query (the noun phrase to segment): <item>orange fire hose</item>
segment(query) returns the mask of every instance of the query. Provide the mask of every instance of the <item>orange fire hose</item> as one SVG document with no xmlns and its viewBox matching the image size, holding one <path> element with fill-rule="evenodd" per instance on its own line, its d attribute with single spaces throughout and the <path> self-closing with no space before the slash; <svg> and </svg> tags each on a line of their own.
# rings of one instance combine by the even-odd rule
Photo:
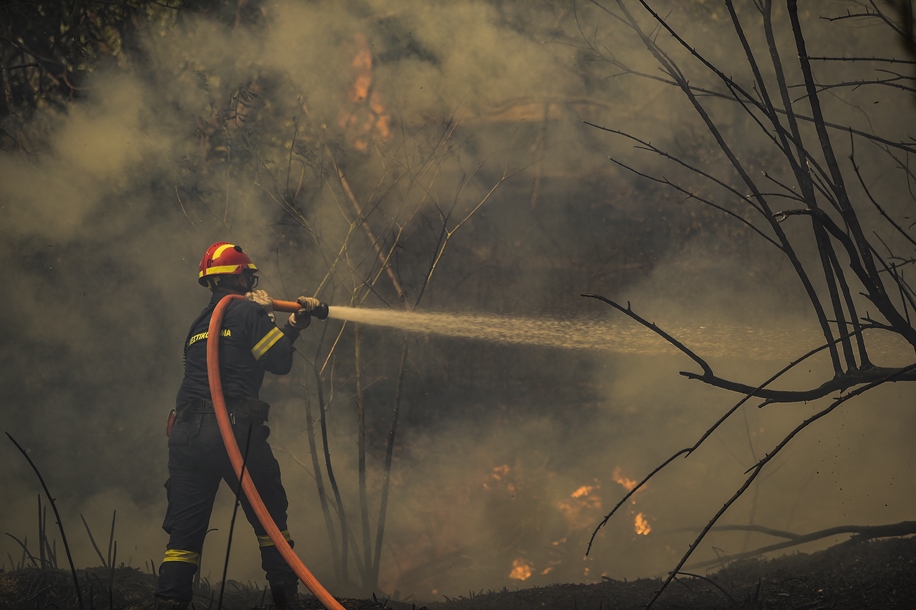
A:
<svg viewBox="0 0 916 610">
<path fill-rule="evenodd" d="M 275 311 L 282 311 L 292 313 L 296 312 L 303 307 L 295 301 L 272 300 L 273 307 Z M 322 304 L 322 307 L 326 308 L 326 305 Z M 325 310 L 324 318 L 327 315 Z M 320 314 L 319 317 L 323 317 Z"/>
<path fill-rule="evenodd" d="M 219 301 L 211 317 L 207 345 L 208 374 L 212 401 L 221 435 L 237 477 L 241 480 L 243 490 L 259 520 L 287 563 L 313 595 L 329 610 L 345 610 L 341 604 L 318 582 L 294 551 L 269 514 L 250 476 L 242 476 L 243 459 L 234 435 L 225 404 L 219 368 L 218 344 L 223 317 L 226 309 L 232 300 L 245 298 L 241 295 L 228 295 Z M 274 301 L 274 308 L 281 311 L 297 311 L 300 307 L 296 302 Z"/>
</svg>

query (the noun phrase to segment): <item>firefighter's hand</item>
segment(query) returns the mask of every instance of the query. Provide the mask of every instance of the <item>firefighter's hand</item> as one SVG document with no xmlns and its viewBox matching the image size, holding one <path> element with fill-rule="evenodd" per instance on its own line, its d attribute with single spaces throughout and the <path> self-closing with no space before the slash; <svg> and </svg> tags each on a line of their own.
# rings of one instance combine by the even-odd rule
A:
<svg viewBox="0 0 916 610">
<path fill-rule="evenodd" d="M 246 293 L 245 296 L 246 300 L 252 301 L 264 308 L 268 315 L 272 320 L 274 319 L 273 308 L 273 301 L 265 290 L 256 290 Z"/>
<path fill-rule="evenodd" d="M 296 312 L 290 315 L 289 319 L 289 323 L 292 327 L 300 330 L 308 327 L 311 321 L 311 315 L 314 310 L 320 306 L 320 301 L 311 297 L 299 296 L 297 302 L 301 308 Z"/>
</svg>

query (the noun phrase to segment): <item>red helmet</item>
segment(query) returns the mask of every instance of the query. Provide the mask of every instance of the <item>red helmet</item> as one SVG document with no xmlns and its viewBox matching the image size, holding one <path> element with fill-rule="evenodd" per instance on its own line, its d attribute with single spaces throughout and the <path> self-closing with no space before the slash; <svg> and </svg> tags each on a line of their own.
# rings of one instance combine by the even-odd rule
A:
<svg viewBox="0 0 916 610">
<path fill-rule="evenodd" d="M 208 285 L 207 277 L 217 275 L 237 275 L 246 270 L 257 271 L 257 267 L 252 262 L 250 258 L 243 252 L 241 247 L 227 242 L 218 242 L 213 244 L 208 248 L 199 265 L 199 277 L 198 281 L 203 287 Z"/>
</svg>

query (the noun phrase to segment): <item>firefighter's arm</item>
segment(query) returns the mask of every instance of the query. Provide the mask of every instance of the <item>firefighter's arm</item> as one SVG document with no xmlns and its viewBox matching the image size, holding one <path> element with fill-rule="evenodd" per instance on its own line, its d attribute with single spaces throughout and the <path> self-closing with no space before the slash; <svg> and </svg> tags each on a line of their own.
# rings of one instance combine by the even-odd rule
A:
<svg viewBox="0 0 916 610">
<path fill-rule="evenodd" d="M 255 360 L 262 364 L 266 371 L 280 375 L 287 374 L 291 369 L 294 350 L 293 343 L 300 332 L 287 324 L 283 330 L 277 327 L 272 318 L 264 308 L 251 308 L 252 314 L 250 322 L 252 326 L 251 335 L 253 342 L 251 353 Z"/>
</svg>

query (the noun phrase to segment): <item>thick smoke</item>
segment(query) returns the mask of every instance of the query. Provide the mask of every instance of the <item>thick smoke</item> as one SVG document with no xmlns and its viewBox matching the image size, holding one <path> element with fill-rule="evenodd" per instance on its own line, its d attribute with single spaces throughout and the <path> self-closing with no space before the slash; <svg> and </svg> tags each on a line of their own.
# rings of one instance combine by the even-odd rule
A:
<svg viewBox="0 0 916 610">
<path fill-rule="evenodd" d="M 650 155 L 634 157 L 634 143 L 583 123 L 624 130 L 684 158 L 699 159 L 710 150 L 707 132 L 671 87 L 621 71 L 659 74 L 635 37 L 603 12 L 555 2 L 326 2 L 261 3 L 253 16 L 161 12 L 141 29 L 135 48 L 114 65 L 99 67 L 80 98 L 64 111 L 42 110 L 15 130 L 34 148 L 0 155 L 0 241 L 7 291 L 2 359 L 4 429 L 27 449 L 55 494 L 78 566 L 99 565 L 80 515 L 103 548 L 116 511 L 117 560 L 146 571 L 163 556 L 166 469 L 165 420 L 181 378 L 181 340 L 209 295 L 196 284 L 197 260 L 212 241 L 240 242 L 262 269 L 263 283 L 276 299 L 315 293 L 336 305 L 399 306 L 393 280 L 373 266 L 380 256 L 359 225 L 347 189 L 362 206 L 406 293 L 423 296 L 419 310 L 612 322 L 657 340 L 601 303 L 577 296 L 589 291 L 622 301 L 666 330 L 709 347 L 721 376 L 757 383 L 819 341 L 817 327 L 790 269 L 756 239 L 685 196 L 638 177 L 608 160 L 639 158 L 639 172 L 665 171 L 672 182 L 689 174 Z M 507 345 L 408 333 L 409 354 L 380 577 L 382 589 L 423 600 L 483 589 L 657 575 L 672 567 L 702 526 L 744 480 L 744 472 L 819 405 L 747 406 L 691 456 L 655 478 L 601 530 L 587 559 L 589 535 L 632 482 L 696 439 L 739 398 L 677 375 L 695 365 L 665 349 L 652 356 Z M 913 389 L 894 383 L 839 411 L 791 445 L 724 520 L 803 532 L 834 525 L 896 522 L 912 517 Z M 317 414 L 313 360 L 320 363 L 343 323 L 330 320 L 307 331 L 293 375 L 267 383 L 273 443 L 289 490 L 291 529 L 304 562 L 334 591 L 335 573 L 306 438 L 306 401 Z M 375 524 L 387 431 L 403 337 L 397 330 L 362 327 L 368 368 L 379 367 L 365 387 L 370 414 L 370 516 Z M 325 376 L 346 382 L 328 389 L 329 447 L 352 525 L 359 522 L 352 377 L 330 361 Z M 38 481 L 11 443 L 4 443 L 2 528 L 36 551 Z M 742 65 L 722 9 L 674 4 L 673 22 L 729 73 Z M 201 572 L 219 580 L 233 502 L 224 487 L 214 512 Z M 256 544 L 243 524 L 234 537 L 229 578 L 261 582 Z M 876 196 L 894 202 L 901 187 L 873 150 L 859 154 Z M 740 111 L 723 102 L 717 116 L 748 154 L 765 149 Z M 826 56 L 853 40 L 870 54 L 892 54 L 866 29 L 810 43 Z M 711 544 L 732 554 L 770 541 L 742 533 L 717 536 Z M 821 360 L 786 382 L 808 388 L 830 375 Z M 5 567 L 21 562 L 22 548 L 7 535 L 0 544 Z M 621 65 L 590 60 L 587 43 L 614 51 Z M 831 28 L 810 8 L 805 20 L 821 38 Z M 446 246 L 427 289 L 425 272 L 444 242 Z M 900 111 L 885 93 L 870 93 L 872 101 Z M 371 79 L 364 96 L 352 94 L 361 77 Z M 868 122 L 858 109 L 848 108 L 858 127 Z M 443 242 L 442 218 L 451 229 L 468 220 Z M 248 86 L 251 113 L 237 104 Z M 763 355 L 748 344 L 759 340 L 769 346 Z M 363 282 L 380 276 L 367 298 Z M 353 354 L 350 329 L 340 343 Z M 887 358 L 906 358 L 891 344 Z M 355 59 L 370 54 L 371 71 Z M 707 545 L 696 559 L 715 556 Z"/>
</svg>

